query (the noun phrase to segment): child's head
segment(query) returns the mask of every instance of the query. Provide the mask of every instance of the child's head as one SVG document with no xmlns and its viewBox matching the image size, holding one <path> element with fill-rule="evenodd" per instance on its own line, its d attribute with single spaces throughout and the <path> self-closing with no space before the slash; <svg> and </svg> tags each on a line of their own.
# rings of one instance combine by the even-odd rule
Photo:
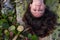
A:
<svg viewBox="0 0 60 40">
<path fill-rule="evenodd" d="M 34 2 L 30 3 L 29 7 L 30 5 L 30 11 L 34 17 L 40 17 L 44 14 L 45 8 L 44 0 L 34 0 L 32 1 Z"/>
<path fill-rule="evenodd" d="M 46 7 L 45 3 L 44 3 L 45 1 L 44 0 L 32 0 L 30 4 L 28 4 L 27 11 L 25 13 L 23 18 L 23 20 L 25 22 L 25 24 L 28 24 L 26 26 L 31 27 L 33 32 L 33 30 L 36 35 L 40 37 L 45 37 L 47 36 L 53 32 L 53 30 L 55 29 L 55 26 L 57 21 L 56 20 L 57 20 L 57 15 L 55 13 L 50 10 L 50 11 L 48 7 Z M 43 15 L 44 14 L 44 15 Z M 29 26 L 28 25 L 29 25 Z"/>
</svg>

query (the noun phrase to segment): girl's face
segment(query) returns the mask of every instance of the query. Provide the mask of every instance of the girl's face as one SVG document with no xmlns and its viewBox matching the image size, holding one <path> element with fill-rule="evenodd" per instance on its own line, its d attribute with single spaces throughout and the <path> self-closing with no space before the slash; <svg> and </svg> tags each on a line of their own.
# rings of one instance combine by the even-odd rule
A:
<svg viewBox="0 0 60 40">
<path fill-rule="evenodd" d="M 40 17 L 44 14 L 45 8 L 44 1 L 42 0 L 33 0 L 32 4 L 30 4 L 30 10 L 33 16 L 36 17 Z"/>
</svg>

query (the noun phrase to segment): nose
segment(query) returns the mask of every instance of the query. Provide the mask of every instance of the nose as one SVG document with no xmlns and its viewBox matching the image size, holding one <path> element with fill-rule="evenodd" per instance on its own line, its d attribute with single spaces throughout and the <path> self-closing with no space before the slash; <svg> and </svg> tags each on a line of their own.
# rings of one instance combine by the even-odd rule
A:
<svg viewBox="0 0 60 40">
<path fill-rule="evenodd" d="M 42 6 L 37 6 L 36 9 L 36 11 L 40 11 L 40 7 Z"/>
</svg>

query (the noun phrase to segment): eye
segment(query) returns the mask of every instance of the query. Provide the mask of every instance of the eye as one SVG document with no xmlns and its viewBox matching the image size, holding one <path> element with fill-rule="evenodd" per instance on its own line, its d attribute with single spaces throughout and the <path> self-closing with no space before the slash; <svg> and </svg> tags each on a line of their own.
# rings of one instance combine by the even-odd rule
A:
<svg viewBox="0 0 60 40">
<path fill-rule="evenodd" d="M 35 11 L 36 11 L 36 9 L 32 9 Z"/>
</svg>

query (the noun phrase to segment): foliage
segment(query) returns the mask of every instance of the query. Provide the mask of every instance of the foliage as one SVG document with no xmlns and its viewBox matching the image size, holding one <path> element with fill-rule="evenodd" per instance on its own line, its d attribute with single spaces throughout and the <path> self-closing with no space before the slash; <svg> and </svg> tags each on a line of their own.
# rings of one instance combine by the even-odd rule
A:
<svg viewBox="0 0 60 40">
<path fill-rule="evenodd" d="M 23 16 L 23 14 L 26 11 L 27 6 L 29 2 L 28 0 L 23 0 L 23 1 L 20 1 L 20 4 L 19 1 L 16 0 L 16 1 L 14 1 L 14 2 L 16 2 L 16 3 L 13 3 L 14 6 L 14 9 L 13 10 L 10 10 L 11 9 L 3 8 L 2 6 L 0 10 L 0 40 L 9 40 L 10 39 L 10 40 L 17 40 L 18 39 L 19 40 L 19 38 L 22 38 L 22 40 L 24 39 L 30 39 L 30 40 L 38 40 L 38 37 L 34 34 L 33 36 L 32 34 L 23 32 L 24 31 L 24 27 L 17 23 L 17 19 L 16 18 L 17 16 L 16 16 L 15 8 L 17 12 L 18 9 L 19 9 L 19 12 L 18 13 L 20 14 L 20 17 Z M 59 3 L 59 0 L 46 0 L 46 5 L 50 8 L 50 10 L 54 11 L 56 13 L 58 14 L 59 17 L 59 19 L 57 20 L 57 23 L 60 23 L 60 3 Z M 13 1 L 11 0 L 11 4 Z M 18 7 L 16 5 L 19 5 Z M 4 9 L 2 10 L 2 9 Z M 16 8 L 17 8 L 17 9 Z M 20 13 L 21 13 L 21 14 Z M 26 36 L 25 36 L 26 35 Z"/>
</svg>

